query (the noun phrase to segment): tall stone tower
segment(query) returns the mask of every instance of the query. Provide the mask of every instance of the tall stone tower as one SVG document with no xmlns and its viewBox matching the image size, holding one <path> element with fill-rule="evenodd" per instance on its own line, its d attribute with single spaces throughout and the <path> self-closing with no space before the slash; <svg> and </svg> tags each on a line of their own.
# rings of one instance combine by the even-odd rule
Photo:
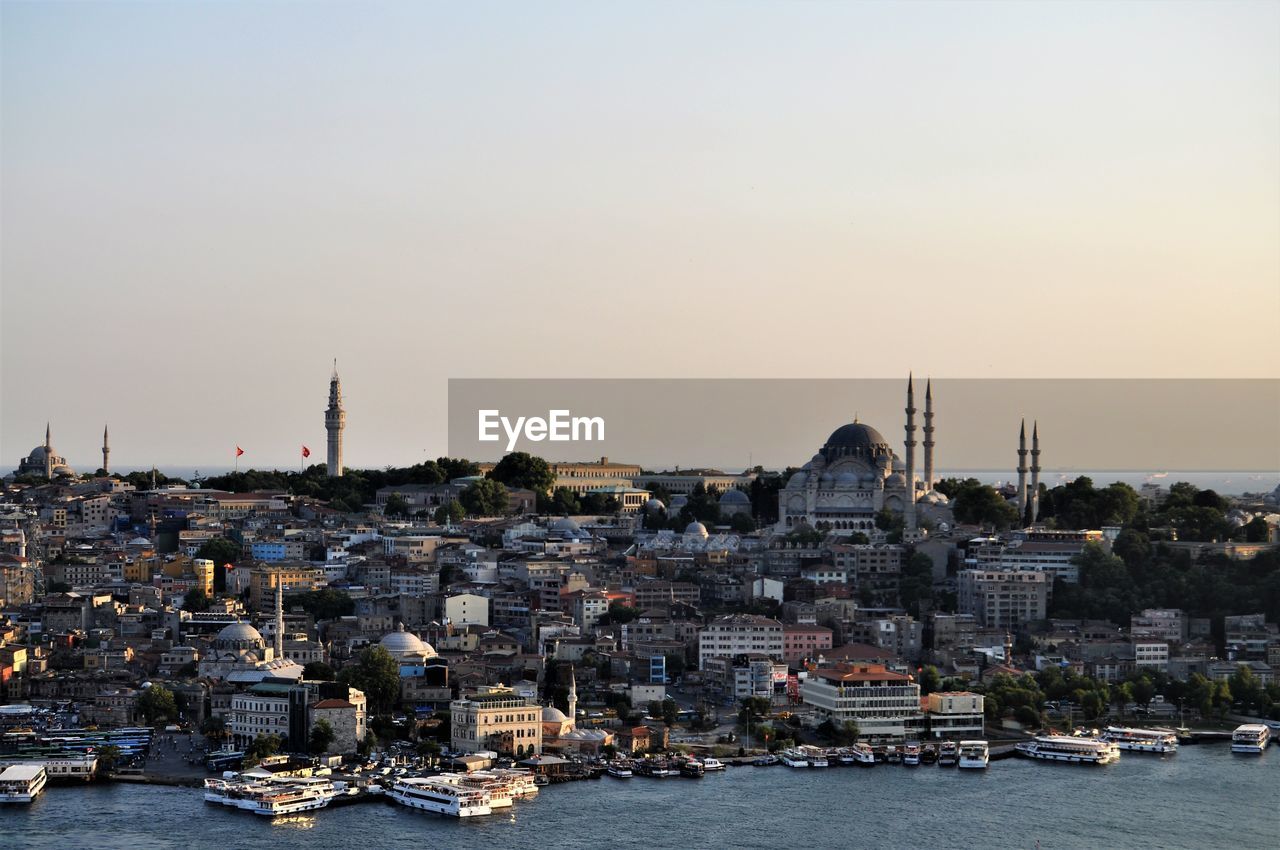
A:
<svg viewBox="0 0 1280 850">
<path fill-rule="evenodd" d="M 905 515 L 904 519 L 905 530 L 912 532 L 916 531 L 915 490 L 915 448 L 916 444 L 915 433 L 916 428 L 914 417 L 916 410 L 914 402 L 913 376 L 909 374 L 907 397 L 905 433 L 906 495 Z"/>
<path fill-rule="evenodd" d="M 104 424 L 104 431 L 102 451 L 102 466 L 104 475 L 110 475 L 109 462 L 109 456 L 110 452 L 108 427 Z"/>
<path fill-rule="evenodd" d="M 926 492 L 933 490 L 934 478 L 933 450 L 935 445 L 933 437 L 934 430 L 933 421 L 934 414 L 932 407 L 931 380 L 927 380 L 926 389 L 923 432 L 924 436 L 923 444 L 924 456 L 924 488 Z"/>
<path fill-rule="evenodd" d="M 1025 428 L 1025 418 L 1021 424 L 1019 440 L 1017 473 L 1018 477 L 1017 489 L 1018 523 L 1021 524 L 1025 522 L 1027 507 L 1027 452 Z"/>
<path fill-rule="evenodd" d="M 328 408 L 325 413 L 325 426 L 327 433 L 327 473 L 331 478 L 343 475 L 342 436 L 345 425 L 345 412 L 342 406 L 341 387 L 335 359 L 333 372 L 331 377 Z"/>
<path fill-rule="evenodd" d="M 1030 510 L 1030 524 L 1037 522 L 1039 506 L 1039 475 L 1041 468 L 1039 459 L 1040 451 L 1038 436 L 1038 421 L 1033 423 L 1032 447 L 1031 451 Z"/>
</svg>

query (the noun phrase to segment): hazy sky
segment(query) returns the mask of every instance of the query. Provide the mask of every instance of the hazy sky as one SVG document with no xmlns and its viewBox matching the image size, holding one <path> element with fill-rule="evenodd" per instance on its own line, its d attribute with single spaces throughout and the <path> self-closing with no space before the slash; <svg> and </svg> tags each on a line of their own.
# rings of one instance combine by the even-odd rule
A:
<svg viewBox="0 0 1280 850">
<path fill-rule="evenodd" d="M 237 442 L 254 465 L 293 464 L 304 441 L 320 456 L 330 359 L 338 356 L 348 405 L 347 458 L 352 465 L 407 463 L 445 451 L 448 377 L 901 377 L 908 369 L 945 377 L 1280 377 L 1280 3 L 282 3 L 4 3 L 0 6 L 1 468 L 11 470 L 53 420 L 55 445 L 77 468 L 95 468 L 103 422 L 111 422 L 115 464 L 227 464 Z"/>
</svg>

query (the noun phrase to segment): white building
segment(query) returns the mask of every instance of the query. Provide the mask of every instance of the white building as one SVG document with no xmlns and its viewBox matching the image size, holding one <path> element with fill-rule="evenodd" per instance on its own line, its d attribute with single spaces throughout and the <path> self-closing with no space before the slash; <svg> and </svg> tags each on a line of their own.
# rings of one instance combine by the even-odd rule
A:
<svg viewBox="0 0 1280 850">
<path fill-rule="evenodd" d="M 488 626 L 490 622 L 489 598 L 473 594 L 458 594 L 447 598 L 444 602 L 444 615 L 450 623 L 456 626 L 467 625 L 475 625 Z"/>
<path fill-rule="evenodd" d="M 731 657 L 737 655 L 763 655 L 779 661 L 784 659 L 784 627 L 779 621 L 762 616 L 737 614 L 720 617 L 699 631 L 699 667 L 704 670 L 706 660 L 719 657 Z"/>
<path fill-rule="evenodd" d="M 894 672 L 879 664 L 857 664 L 817 670 L 801 684 L 801 700 L 812 708 L 818 723 L 828 719 L 838 726 L 847 721 L 856 722 L 861 738 L 876 741 L 898 741 L 919 737 L 924 727 L 924 715 L 921 710 L 919 685 L 908 675 Z"/>
<path fill-rule="evenodd" d="M 1134 640 L 1133 645 L 1135 657 L 1135 666 L 1139 668 L 1155 669 L 1166 673 L 1169 665 L 1169 645 L 1166 641 L 1154 640 Z"/>
</svg>

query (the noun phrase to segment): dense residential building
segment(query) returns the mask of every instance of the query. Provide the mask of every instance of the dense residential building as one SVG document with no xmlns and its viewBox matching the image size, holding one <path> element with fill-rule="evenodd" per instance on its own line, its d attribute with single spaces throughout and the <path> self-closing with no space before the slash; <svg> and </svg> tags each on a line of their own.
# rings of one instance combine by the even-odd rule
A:
<svg viewBox="0 0 1280 850">
<path fill-rule="evenodd" d="M 973 615 L 981 627 L 1016 630 L 1033 622 L 1045 619 L 1052 577 L 1045 572 L 1010 570 L 970 570 L 961 570 L 958 577 L 958 602 L 960 613 Z"/>
<path fill-rule="evenodd" d="M 833 644 L 833 631 L 825 626 L 790 624 L 783 627 L 784 639 L 783 659 L 789 662 L 797 661 L 807 658 L 815 658 L 823 652 L 831 649 Z"/>
<path fill-rule="evenodd" d="M 698 646 L 699 668 L 705 670 L 705 662 L 711 658 L 741 655 L 762 655 L 777 660 L 784 660 L 784 626 L 779 621 L 758 615 L 729 615 L 717 618 L 698 632 Z"/>
</svg>

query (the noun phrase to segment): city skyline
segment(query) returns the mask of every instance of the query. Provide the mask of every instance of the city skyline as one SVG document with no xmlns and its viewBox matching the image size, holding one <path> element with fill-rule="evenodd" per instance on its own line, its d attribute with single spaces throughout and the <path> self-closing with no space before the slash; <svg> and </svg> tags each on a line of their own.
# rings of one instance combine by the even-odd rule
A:
<svg viewBox="0 0 1280 850">
<path fill-rule="evenodd" d="M 641 5 L 542 4 L 535 15 L 505 5 L 459 9 L 389 4 L 308 8 L 290 4 L 5 4 L 2 40 L 0 458 L 9 465 L 35 445 L 47 420 L 68 458 L 97 454 L 97 430 L 112 425 L 117 464 L 216 461 L 219 448 L 255 429 L 250 457 L 287 462 L 295 443 L 323 445 L 313 393 L 335 355 L 351 378 L 347 406 L 379 415 L 350 425 L 350 466 L 443 454 L 446 380 L 467 377 L 895 377 L 933 365 L 932 377 L 1276 377 L 1280 299 L 1280 73 L 1274 60 L 1280 13 L 1273 4 L 847 5 L 740 5 L 706 4 L 656 11 Z M 147 342 L 143 359 L 103 356 L 104 347 Z"/>
</svg>

